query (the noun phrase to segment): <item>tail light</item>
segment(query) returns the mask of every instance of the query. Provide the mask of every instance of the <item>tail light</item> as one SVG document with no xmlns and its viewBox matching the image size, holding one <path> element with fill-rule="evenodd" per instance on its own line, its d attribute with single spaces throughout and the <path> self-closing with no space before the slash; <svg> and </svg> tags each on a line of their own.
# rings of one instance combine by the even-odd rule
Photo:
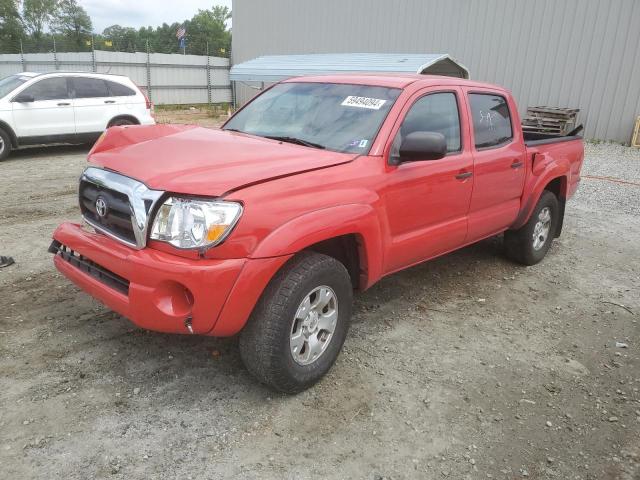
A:
<svg viewBox="0 0 640 480">
<path fill-rule="evenodd" d="M 150 111 L 152 115 L 154 112 L 154 106 L 153 104 L 146 93 L 141 87 L 136 84 L 136 86 L 145 99 L 146 107 L 147 110 L 151 110 Z"/>
</svg>

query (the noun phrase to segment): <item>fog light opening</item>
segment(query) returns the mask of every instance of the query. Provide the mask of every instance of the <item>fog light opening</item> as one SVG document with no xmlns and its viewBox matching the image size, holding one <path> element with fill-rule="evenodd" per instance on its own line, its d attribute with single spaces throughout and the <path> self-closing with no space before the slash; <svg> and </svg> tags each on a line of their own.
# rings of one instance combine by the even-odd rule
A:
<svg viewBox="0 0 640 480">
<path fill-rule="evenodd" d="M 186 286 L 174 281 L 163 281 L 155 287 L 153 299 L 155 304 L 159 311 L 166 315 L 171 317 L 181 323 L 194 315 L 192 311 L 195 301 L 193 295 Z"/>
</svg>

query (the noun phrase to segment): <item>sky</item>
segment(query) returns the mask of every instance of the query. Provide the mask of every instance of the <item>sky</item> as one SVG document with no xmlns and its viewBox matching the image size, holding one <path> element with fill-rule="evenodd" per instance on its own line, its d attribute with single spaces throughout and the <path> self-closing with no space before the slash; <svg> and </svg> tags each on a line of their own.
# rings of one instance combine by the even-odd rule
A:
<svg viewBox="0 0 640 480">
<path fill-rule="evenodd" d="M 95 33 L 101 33 L 106 27 L 116 24 L 123 26 L 138 28 L 142 26 L 156 26 L 166 23 L 180 22 L 191 18 L 200 9 L 210 8 L 214 5 L 226 6 L 231 9 L 232 0 L 78 0 L 78 3 L 84 7 L 91 17 Z"/>
</svg>

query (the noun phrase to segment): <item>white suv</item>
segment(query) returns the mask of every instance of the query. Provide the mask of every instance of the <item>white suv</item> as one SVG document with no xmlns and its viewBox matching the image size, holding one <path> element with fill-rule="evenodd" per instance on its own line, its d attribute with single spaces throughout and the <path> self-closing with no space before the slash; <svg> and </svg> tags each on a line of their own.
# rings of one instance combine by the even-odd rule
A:
<svg viewBox="0 0 640 480">
<path fill-rule="evenodd" d="M 13 149 L 26 145 L 60 143 L 82 143 L 94 141 L 108 127 L 119 125 L 154 124 L 153 106 L 147 97 L 128 77 L 108 74 L 78 73 L 57 72 L 53 73 L 25 73 L 12 75 L 0 80 L 0 161 L 5 159 Z"/>
</svg>

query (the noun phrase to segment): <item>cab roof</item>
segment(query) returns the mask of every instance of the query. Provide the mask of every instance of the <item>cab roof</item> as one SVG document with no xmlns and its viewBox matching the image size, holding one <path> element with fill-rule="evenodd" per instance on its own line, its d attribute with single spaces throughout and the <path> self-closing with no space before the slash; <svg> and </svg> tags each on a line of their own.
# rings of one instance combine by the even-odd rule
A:
<svg viewBox="0 0 640 480">
<path fill-rule="evenodd" d="M 498 90 L 504 90 L 503 88 L 496 85 L 453 77 L 437 75 L 432 75 L 401 73 L 387 73 L 383 74 L 377 73 L 361 73 L 357 74 L 338 74 L 295 77 L 283 80 L 282 83 L 300 82 L 309 83 L 333 83 L 375 86 L 404 89 L 410 85 L 418 83 L 422 86 L 463 86 L 481 88 L 488 88 Z"/>
</svg>

